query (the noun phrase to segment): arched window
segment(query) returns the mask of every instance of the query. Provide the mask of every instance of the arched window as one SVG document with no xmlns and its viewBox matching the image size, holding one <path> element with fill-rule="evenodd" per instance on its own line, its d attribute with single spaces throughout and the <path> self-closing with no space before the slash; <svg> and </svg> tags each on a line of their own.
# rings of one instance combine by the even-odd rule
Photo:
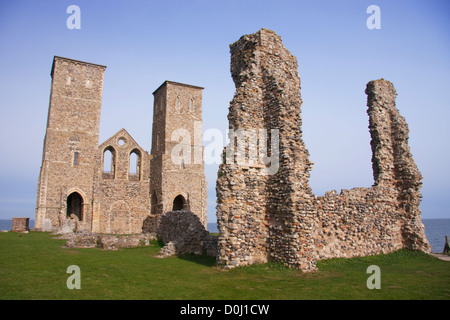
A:
<svg viewBox="0 0 450 320">
<path fill-rule="evenodd" d="M 176 211 L 180 210 L 187 209 L 187 203 L 185 199 L 182 195 L 178 195 L 174 200 L 173 202 L 173 206 L 172 211 Z"/>
<path fill-rule="evenodd" d="M 179 96 L 178 98 L 177 96 L 175 106 L 177 111 L 180 111 L 181 108 Z"/>
<path fill-rule="evenodd" d="M 78 167 L 79 163 L 79 152 L 74 152 L 73 163 L 73 167 Z"/>
<path fill-rule="evenodd" d="M 67 198 L 67 203 L 66 216 L 69 218 L 77 219 L 80 221 L 84 220 L 83 219 L 83 200 L 82 196 L 78 193 L 76 192 L 72 192 Z"/>
<path fill-rule="evenodd" d="M 138 181 L 140 180 L 141 156 L 141 154 L 139 150 L 135 149 L 133 150 L 132 150 L 129 156 L 129 180 Z"/>
<path fill-rule="evenodd" d="M 192 98 L 190 101 L 189 110 L 192 112 L 194 109 L 194 102 Z"/>
<path fill-rule="evenodd" d="M 115 158 L 116 153 L 114 148 L 110 146 L 106 148 L 105 147 L 103 154 L 103 178 L 108 179 L 114 179 L 115 175 Z"/>
</svg>

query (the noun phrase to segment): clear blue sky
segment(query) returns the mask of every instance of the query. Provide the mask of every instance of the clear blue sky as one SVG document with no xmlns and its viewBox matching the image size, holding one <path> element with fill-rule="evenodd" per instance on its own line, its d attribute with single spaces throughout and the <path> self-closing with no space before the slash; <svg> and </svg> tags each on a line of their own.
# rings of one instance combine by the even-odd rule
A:
<svg viewBox="0 0 450 320">
<path fill-rule="evenodd" d="M 122 128 L 126 129 L 145 150 L 150 150 L 153 91 L 166 79 L 205 87 L 203 98 L 204 130 L 216 128 L 226 132 L 229 101 L 233 98 L 234 86 L 230 74 L 229 44 L 239 39 L 242 35 L 255 32 L 263 27 L 274 30 L 282 37 L 284 44 L 298 59 L 303 101 L 302 109 L 304 140 L 314 163 L 310 183 L 316 195 L 323 195 L 325 191 L 371 186 L 373 182 L 365 89 L 366 83 L 382 77 L 393 82 L 398 92 L 397 106 L 409 124 L 411 150 L 423 178 L 422 218 L 450 218 L 450 112 L 448 95 L 450 91 L 450 0 L 411 1 L 382 0 L 324 1 L 207 0 L 163 1 L 38 1 L 0 0 L 0 130 L 2 141 L 0 164 L 0 219 L 8 219 L 14 216 L 34 217 L 37 183 L 41 163 L 51 82 L 50 71 L 54 55 L 106 65 L 99 144 Z M 207 165 L 206 170 L 208 185 L 208 221 L 215 222 L 215 181 L 218 165 Z M 370 30 L 366 27 L 367 7 L 374 4 L 381 8 L 381 30 Z M 67 7 L 73 4 L 81 8 L 81 30 L 71 30 L 66 27 Z"/>
</svg>

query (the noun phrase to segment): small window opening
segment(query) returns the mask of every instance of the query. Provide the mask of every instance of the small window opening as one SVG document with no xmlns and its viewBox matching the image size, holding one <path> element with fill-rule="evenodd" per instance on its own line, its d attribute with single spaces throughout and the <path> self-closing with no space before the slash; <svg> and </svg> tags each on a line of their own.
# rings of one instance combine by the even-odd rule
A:
<svg viewBox="0 0 450 320">
<path fill-rule="evenodd" d="M 74 152 L 73 165 L 75 167 L 77 167 L 79 164 L 79 152 Z"/>
<path fill-rule="evenodd" d="M 175 106 L 177 111 L 180 111 L 180 101 L 178 96 L 176 99 L 176 105 Z"/>
<path fill-rule="evenodd" d="M 122 137 L 118 139 L 118 143 L 120 146 L 124 146 L 126 143 L 126 139 Z"/>
</svg>

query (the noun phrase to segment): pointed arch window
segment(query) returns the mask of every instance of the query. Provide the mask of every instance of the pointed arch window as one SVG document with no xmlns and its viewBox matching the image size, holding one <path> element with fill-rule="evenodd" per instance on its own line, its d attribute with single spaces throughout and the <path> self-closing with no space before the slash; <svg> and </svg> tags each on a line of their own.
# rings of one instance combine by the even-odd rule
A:
<svg viewBox="0 0 450 320">
<path fill-rule="evenodd" d="M 134 149 L 130 152 L 129 159 L 129 180 L 134 181 L 138 181 L 140 180 L 141 172 L 141 153 L 138 149 Z"/>
<path fill-rule="evenodd" d="M 116 158 L 116 152 L 114 148 L 110 146 L 104 149 L 103 154 L 102 160 L 103 168 L 103 173 L 102 175 L 104 179 L 114 179 L 115 175 L 115 171 L 116 163 L 115 164 Z"/>
<path fill-rule="evenodd" d="M 177 96 L 175 106 L 177 111 L 180 111 L 181 107 L 179 96 L 178 98 Z"/>
</svg>

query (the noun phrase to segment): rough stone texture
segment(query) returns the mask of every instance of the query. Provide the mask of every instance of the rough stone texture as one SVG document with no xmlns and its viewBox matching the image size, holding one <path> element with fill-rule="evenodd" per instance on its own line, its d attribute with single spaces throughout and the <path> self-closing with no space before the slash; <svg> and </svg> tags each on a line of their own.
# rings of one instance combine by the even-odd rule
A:
<svg viewBox="0 0 450 320">
<path fill-rule="evenodd" d="M 157 257 L 159 258 L 163 258 L 176 255 L 176 248 L 173 242 L 171 241 L 163 245 L 165 246 L 161 248 Z"/>
<path fill-rule="evenodd" d="M 55 56 L 51 72 L 52 80 L 47 127 L 44 142 L 42 163 L 38 185 L 35 229 L 62 232 L 82 231 L 118 234 L 131 234 L 156 232 L 160 215 L 173 209 L 174 203 L 182 202 L 182 206 L 198 215 L 205 226 L 207 222 L 207 191 L 203 160 L 202 133 L 202 92 L 203 88 L 175 82 L 166 81 L 155 91 L 152 151 L 151 155 L 141 148 L 126 130 L 122 129 L 98 146 L 104 66 Z M 192 153 L 192 162 L 186 161 L 181 165 L 174 164 L 171 151 L 180 141 L 172 141 L 172 133 L 178 129 L 185 129 L 191 137 L 190 141 L 184 141 Z M 109 164 L 106 160 L 108 153 L 112 156 Z M 138 160 L 132 164 L 133 156 Z"/>
<path fill-rule="evenodd" d="M 68 239 L 65 246 L 68 248 L 93 248 L 97 247 L 106 250 L 117 250 L 121 248 L 130 248 L 148 246 L 152 240 L 156 240 L 156 235 L 153 233 L 129 235 L 108 235 L 83 232 L 78 232 L 76 233 L 65 234 L 59 238 L 62 239 Z"/>
<path fill-rule="evenodd" d="M 297 70 L 297 60 L 283 45 L 280 37 L 270 30 L 262 29 L 256 33 L 244 36 L 230 46 L 231 56 L 231 73 L 237 89 L 229 109 L 229 128 L 235 130 L 279 129 L 278 170 L 275 174 L 267 174 L 267 165 L 261 157 L 255 162 L 226 161 L 220 165 L 217 183 L 217 211 L 219 234 L 217 262 L 220 266 L 231 267 L 274 260 L 307 271 L 314 270 L 318 259 L 337 257 L 348 257 L 390 252 L 402 248 L 429 251 L 430 247 L 426 239 L 419 209 L 420 199 L 421 176 L 412 158 L 408 145 L 408 126 L 395 107 L 396 92 L 392 84 L 382 79 L 368 83 L 366 91 L 368 98 L 368 107 L 375 183 L 373 187 L 329 192 L 322 197 L 316 197 L 308 186 L 309 172 L 313 165 L 302 139 L 300 107 L 302 102 L 300 94 L 300 80 Z M 250 155 L 249 151 L 271 143 L 260 136 L 255 140 L 248 140 L 245 149 L 245 155 Z M 226 149 L 234 148 L 235 141 L 230 137 L 230 143 Z"/>
<path fill-rule="evenodd" d="M 205 254 L 213 256 L 217 254 L 217 245 L 216 237 L 210 235 L 197 215 L 187 210 L 165 212 L 161 217 L 159 225 L 157 235 L 168 247 L 161 251 L 160 256 L 169 255 L 173 254 L 172 246 L 173 246 L 176 254 L 179 255 L 192 253 L 197 254 Z"/>
<path fill-rule="evenodd" d="M 150 196 L 149 192 L 150 178 L 150 162 L 151 156 L 137 144 L 125 129 L 122 129 L 103 143 L 98 148 L 96 171 L 96 177 L 94 185 L 93 221 L 92 228 L 92 232 L 119 234 L 123 234 L 142 233 L 143 222 L 150 213 Z M 112 158 L 112 163 L 110 168 L 105 168 L 104 162 L 105 156 L 105 152 L 111 152 Z M 131 163 L 130 155 L 133 153 L 137 156 L 137 168 L 134 168 L 135 163 Z"/>
<path fill-rule="evenodd" d="M 29 225 L 29 218 L 21 218 L 13 217 L 12 220 L 11 231 L 16 232 L 25 232 L 30 230 Z"/>
<path fill-rule="evenodd" d="M 63 220 L 62 221 L 60 225 L 60 226 L 52 228 L 54 229 L 53 233 L 56 234 L 67 234 L 76 232 L 77 228 L 77 223 L 78 221 L 74 219 L 67 218 Z"/>
<path fill-rule="evenodd" d="M 51 232 L 53 231 L 53 227 L 52 223 L 50 219 L 43 219 L 41 227 L 41 231 L 44 232 Z"/>
</svg>

